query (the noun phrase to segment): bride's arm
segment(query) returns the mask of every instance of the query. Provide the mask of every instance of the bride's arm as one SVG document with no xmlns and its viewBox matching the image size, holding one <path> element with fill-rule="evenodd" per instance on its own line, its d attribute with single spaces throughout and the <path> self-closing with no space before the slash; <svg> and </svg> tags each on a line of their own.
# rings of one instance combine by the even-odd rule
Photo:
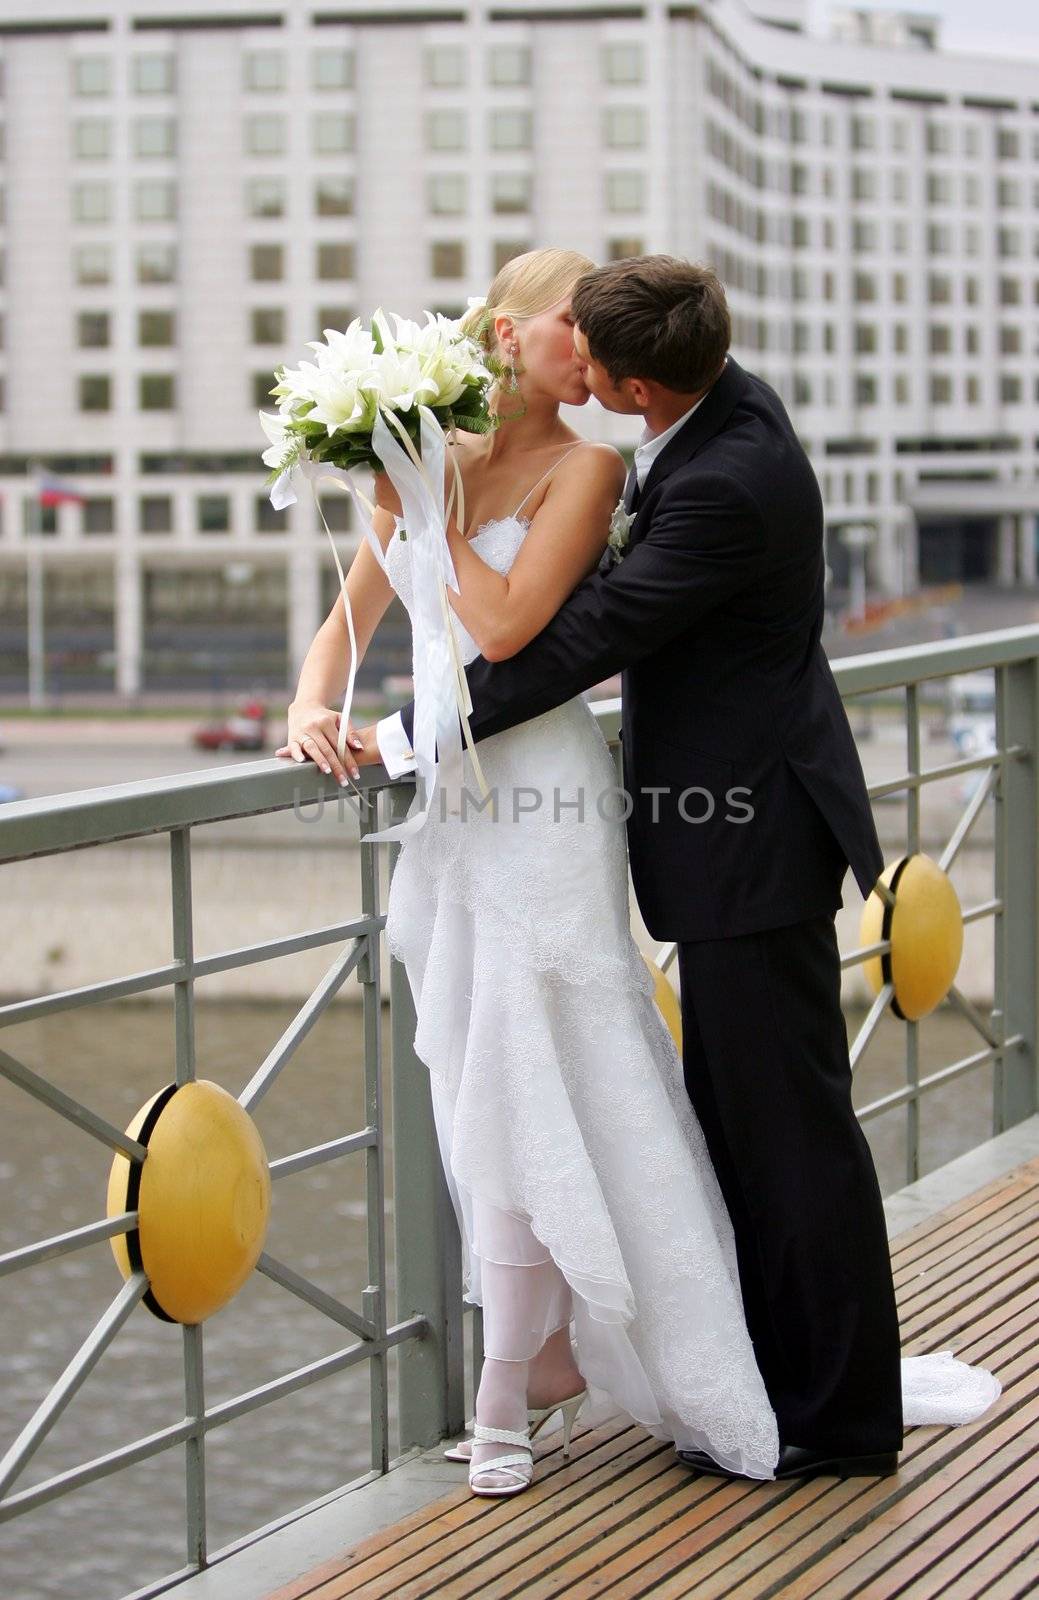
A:
<svg viewBox="0 0 1039 1600">
<path fill-rule="evenodd" d="M 625 469 L 622 457 L 609 445 L 590 445 L 577 450 L 556 471 L 508 575 L 499 574 L 481 559 L 450 517 L 446 533 L 460 592 L 448 591 L 449 602 L 487 661 L 501 661 L 515 654 L 544 628 L 578 584 L 595 570 L 606 546 L 610 517 L 624 484 Z"/>
<path fill-rule="evenodd" d="M 328 615 L 318 630 L 303 662 L 293 701 L 288 708 L 288 730 L 286 744 L 276 752 L 300 760 L 310 757 L 340 777 L 336 748 L 339 714 L 332 707 L 343 698 L 351 661 L 349 637 L 341 593 L 337 595 Z M 354 623 L 358 664 L 362 660 L 394 593 L 366 539 L 362 540 L 346 574 L 346 587 Z M 378 508 L 372 522 L 383 549 L 394 533 L 393 517 Z M 308 733 L 315 742 L 306 750 L 299 741 Z M 356 767 L 350 759 L 346 764 L 351 776 L 357 777 Z"/>
</svg>

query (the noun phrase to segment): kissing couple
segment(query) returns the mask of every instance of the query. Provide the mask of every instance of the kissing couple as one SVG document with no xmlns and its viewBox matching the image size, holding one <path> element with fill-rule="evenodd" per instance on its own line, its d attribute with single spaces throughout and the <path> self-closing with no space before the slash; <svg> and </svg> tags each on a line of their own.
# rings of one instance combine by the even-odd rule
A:
<svg viewBox="0 0 1039 1600">
<path fill-rule="evenodd" d="M 497 805 L 428 816 L 401 848 L 387 901 L 387 946 L 408 972 L 444 1171 L 462 1239 L 466 1299 L 483 1307 L 484 1353 L 473 1436 L 446 1453 L 467 1462 L 474 1494 L 520 1493 L 533 1479 L 532 1438 L 559 1412 L 567 1451 L 575 1417 L 623 1413 L 675 1447 L 691 1470 L 754 1478 L 893 1473 L 906 1421 L 970 1421 L 1000 1392 L 991 1375 L 937 1354 L 903 1363 L 881 1195 L 868 1145 L 854 1113 L 834 920 L 848 866 L 866 897 L 884 866 L 860 761 L 820 638 L 824 612 L 823 506 L 813 470 L 776 391 L 733 359 L 725 291 L 710 268 L 660 254 L 599 267 L 576 252 L 543 248 L 510 260 L 464 325 L 498 363 L 495 431 L 456 438 L 467 526 L 448 516 L 447 538 L 459 588 L 448 594 L 473 706 L 469 726 Z M 379 761 L 392 778 L 413 771 L 413 702 L 372 728 L 349 730 L 345 763 L 335 751 L 351 649 L 338 596 L 303 664 L 281 755 L 314 760 L 341 779 Z M 346 578 L 360 660 L 395 593 L 413 614 L 411 551 L 393 484 L 377 475 L 375 524 L 387 569 L 363 539 Z M 628 868 L 649 934 L 677 944 L 682 1022 L 681 1056 L 654 1001 L 654 983 L 629 928 Z M 630 472 L 612 446 L 583 440 L 559 413 L 593 399 L 645 421 Z M 612 758 L 582 691 L 621 671 L 624 816 L 596 799 L 617 786 Z M 463 776 L 475 797 L 476 773 L 467 752 Z M 532 792 L 564 803 L 511 803 Z"/>
</svg>

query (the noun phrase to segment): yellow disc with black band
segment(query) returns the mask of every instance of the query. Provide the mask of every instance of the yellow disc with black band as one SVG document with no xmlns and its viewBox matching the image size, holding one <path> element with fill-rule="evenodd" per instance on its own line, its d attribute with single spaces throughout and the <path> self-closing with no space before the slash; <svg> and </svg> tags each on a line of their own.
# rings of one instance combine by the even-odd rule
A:
<svg viewBox="0 0 1039 1600">
<path fill-rule="evenodd" d="M 895 990 L 891 1009 L 903 1020 L 917 1021 L 933 1011 L 949 992 L 958 971 L 963 949 L 963 918 L 958 896 L 945 871 L 927 855 L 919 853 L 903 858 L 887 867 L 879 880 L 891 889 L 895 904 L 889 906 L 874 889 L 863 908 L 860 931 L 863 947 L 889 940 L 892 949 L 883 955 L 871 957 L 864 964 L 866 976 L 875 994 L 889 981 Z"/>
<path fill-rule="evenodd" d="M 209 1080 L 167 1085 L 140 1109 L 126 1131 L 147 1147 L 147 1159 L 138 1163 L 119 1153 L 114 1158 L 109 1176 L 107 1215 L 137 1210 L 137 1227 L 109 1241 L 123 1277 L 142 1269 L 150 1282 L 144 1303 L 161 1319 L 186 1324 L 198 1324 L 233 1298 L 251 1273 L 262 1250 L 269 1218 L 271 1185 L 266 1152 L 254 1121 L 233 1096 Z"/>
</svg>

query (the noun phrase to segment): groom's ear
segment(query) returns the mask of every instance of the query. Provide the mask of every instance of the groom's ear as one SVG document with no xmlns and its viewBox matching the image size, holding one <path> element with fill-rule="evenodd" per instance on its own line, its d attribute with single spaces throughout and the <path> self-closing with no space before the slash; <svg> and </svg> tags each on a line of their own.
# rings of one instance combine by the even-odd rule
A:
<svg viewBox="0 0 1039 1600">
<path fill-rule="evenodd" d="M 648 409 L 653 402 L 655 385 L 641 378 L 633 377 L 622 381 L 621 388 L 626 389 L 633 403 L 640 411 Z"/>
</svg>

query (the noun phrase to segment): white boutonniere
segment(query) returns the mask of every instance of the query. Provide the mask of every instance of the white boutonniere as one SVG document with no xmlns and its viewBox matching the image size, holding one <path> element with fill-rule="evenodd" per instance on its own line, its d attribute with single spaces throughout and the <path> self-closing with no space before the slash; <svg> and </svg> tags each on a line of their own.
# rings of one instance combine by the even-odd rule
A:
<svg viewBox="0 0 1039 1600">
<path fill-rule="evenodd" d="M 614 564 L 622 559 L 627 547 L 631 527 L 635 519 L 633 514 L 625 510 L 623 500 L 619 500 L 612 514 L 609 526 L 608 549 L 612 552 Z"/>
</svg>

